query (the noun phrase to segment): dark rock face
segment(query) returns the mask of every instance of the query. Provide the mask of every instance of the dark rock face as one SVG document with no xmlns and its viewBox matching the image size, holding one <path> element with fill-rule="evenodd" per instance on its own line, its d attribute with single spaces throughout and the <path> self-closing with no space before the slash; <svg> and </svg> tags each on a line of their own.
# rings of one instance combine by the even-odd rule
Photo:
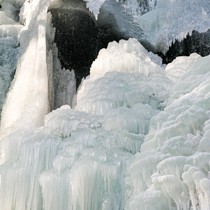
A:
<svg viewBox="0 0 210 210">
<path fill-rule="evenodd" d="M 103 48 L 106 48 L 109 42 L 116 41 L 118 41 L 122 39 L 128 39 L 129 37 L 122 33 L 118 27 L 118 26 L 114 17 L 112 14 L 108 13 L 108 11 L 105 11 L 101 10 L 97 20 L 97 26 L 99 30 L 98 43 L 99 41 L 99 50 Z"/>
<path fill-rule="evenodd" d="M 98 29 L 94 20 L 87 12 L 81 10 L 75 9 L 67 9 L 57 8 L 55 9 L 51 9 L 50 11 L 52 15 L 52 20 L 53 24 L 56 29 L 55 38 L 55 42 L 58 48 L 58 56 L 61 62 L 62 67 L 70 70 L 73 69 L 75 70 L 75 75 L 78 82 L 84 77 L 86 77 L 89 73 L 89 69 L 93 61 L 96 57 L 98 52 Z"/>
<path fill-rule="evenodd" d="M 114 28 L 109 24 L 104 24 L 99 26 L 98 27 L 99 31 L 98 42 L 98 49 L 101 50 L 99 49 L 105 48 L 107 47 L 109 42 L 116 41 L 118 42 L 119 41 L 122 39 L 128 39 L 128 37 L 114 30 Z"/>
<path fill-rule="evenodd" d="M 170 47 L 166 54 L 161 56 L 163 58 L 163 62 L 165 63 L 169 63 L 174 60 L 177 56 L 189 56 L 190 54 L 195 52 L 201 55 L 201 56 L 205 56 L 210 54 L 210 29 L 206 32 L 202 33 L 196 32 L 198 31 L 193 31 L 191 35 L 188 34 L 185 38 L 181 41 L 176 40 Z"/>
<path fill-rule="evenodd" d="M 91 13 L 85 10 L 84 5 L 80 5 L 82 0 L 75 0 L 71 2 L 71 7 L 63 8 L 56 8 L 50 9 L 52 16 L 52 21 L 53 25 L 56 29 L 54 42 L 57 44 L 58 50 L 58 56 L 60 60 L 61 64 L 65 69 L 74 70 L 77 81 L 77 87 L 80 83 L 81 79 L 89 75 L 89 71 L 92 63 L 95 60 L 100 49 L 106 48 L 109 42 L 114 41 L 118 41 L 121 39 L 125 39 L 129 38 L 120 33 L 116 30 L 116 26 L 114 24 L 114 19 L 109 17 L 109 22 L 106 21 L 103 16 L 99 15 L 99 19 L 96 21 Z M 65 1 L 68 2 L 68 0 Z"/>
</svg>

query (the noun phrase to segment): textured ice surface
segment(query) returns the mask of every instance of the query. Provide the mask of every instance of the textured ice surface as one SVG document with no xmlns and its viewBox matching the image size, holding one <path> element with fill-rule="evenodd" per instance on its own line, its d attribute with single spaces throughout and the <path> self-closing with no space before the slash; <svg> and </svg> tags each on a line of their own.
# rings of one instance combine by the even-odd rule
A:
<svg viewBox="0 0 210 210">
<path fill-rule="evenodd" d="M 22 128 L 1 139 L 0 147 L 1 166 L 0 205 L 6 210 L 10 210 L 13 206 L 16 210 L 29 209 L 40 210 L 42 205 L 44 209 L 81 209 L 85 210 L 116 209 L 123 209 L 126 201 L 126 185 L 125 181 L 126 169 L 131 157 L 139 150 L 149 129 L 150 119 L 159 112 L 163 102 L 167 97 L 167 90 L 171 85 L 170 80 L 164 76 L 163 68 L 156 57 L 149 54 L 136 40 L 132 39 L 127 42 L 114 43 L 110 44 L 113 52 L 117 53 L 121 47 L 123 54 L 129 58 L 134 55 L 134 64 L 120 71 L 125 62 L 110 63 L 110 71 L 100 69 L 101 75 L 94 75 L 94 64 L 91 72 L 91 76 L 84 81 L 79 91 L 75 109 L 72 109 L 68 106 L 64 106 L 46 115 L 44 122 L 44 127 L 34 131 L 27 129 L 28 125 L 21 124 Z M 146 59 L 152 66 L 148 68 L 143 61 L 141 70 L 139 61 Z M 151 82 L 157 79 L 157 84 Z M 10 180 L 13 174 L 15 179 Z M 109 55 L 105 60 L 109 61 Z M 161 80 L 162 84 L 157 87 Z M 111 69 L 113 67 L 120 70 Z"/>
<path fill-rule="evenodd" d="M 32 131 L 23 128 L 3 138 L 0 143 L 1 167 L 0 204 L 6 210 L 39 209 L 60 210 L 111 210 L 124 209 L 129 210 L 138 209 L 165 210 L 171 209 L 198 210 L 209 209 L 209 170 L 210 150 L 208 141 L 209 125 L 209 77 L 210 56 L 202 58 L 196 54 L 186 57 L 179 57 L 167 66 L 160 65 L 157 57 L 151 55 L 134 39 L 117 43 L 111 43 L 107 49 L 102 50 L 97 59 L 92 65 L 90 77 L 83 81 L 77 95 L 76 105 L 74 109 L 67 106 L 63 106 L 45 116 L 44 126 L 36 130 Z M 130 58 L 130 69 L 125 58 Z M 117 58 L 119 53 L 124 59 Z"/>
<path fill-rule="evenodd" d="M 161 208 L 166 209 L 209 209 L 209 195 L 206 189 L 209 189 L 209 146 L 206 140 L 206 135 L 209 118 L 209 68 L 210 56 L 202 58 L 194 54 L 189 57 L 181 57 L 176 60 L 166 67 L 166 76 L 176 75 L 174 86 L 170 91 L 170 96 L 165 109 L 161 112 L 152 118 L 149 132 L 144 141 L 141 147 L 141 153 L 137 154 L 129 169 L 133 182 L 134 192 L 126 209 L 138 209 L 138 203 L 140 202 L 145 204 L 143 209 L 157 209 L 155 203 L 158 196 L 163 195 L 167 200 L 161 199 Z M 143 202 L 141 196 L 148 196 L 148 191 L 150 198 L 149 203 L 146 198 Z M 203 183 L 206 184 L 204 189 Z"/>
<path fill-rule="evenodd" d="M 47 97 L 48 79 L 46 62 L 50 62 L 50 57 L 46 57 L 46 13 L 49 1 L 33 1 L 25 3 L 22 13 L 22 20 L 25 24 L 20 33 L 20 55 L 17 71 L 6 102 L 4 108 L 1 131 L 0 148 L 0 208 L 6 210 L 134 210 L 210 210 L 210 204 L 210 146 L 209 142 L 210 124 L 210 56 L 204 57 L 194 54 L 188 57 L 179 57 L 167 66 L 162 66 L 160 58 L 148 52 L 134 39 L 110 43 L 107 49 L 102 49 L 91 68 L 90 76 L 83 81 L 75 99 L 75 105 L 72 109 L 68 104 L 46 114 L 48 105 Z M 19 28 L 8 26 L 4 29 L 11 31 L 14 38 L 18 33 Z M 73 76 L 69 72 L 65 77 L 67 84 Z M 65 93 L 71 93 L 67 87 Z M 13 44 L 12 37 L 8 44 Z M 6 58 L 5 63 L 10 63 Z M 6 52 L 10 52 L 10 46 Z M 65 100 L 69 98 L 60 97 Z"/>
</svg>

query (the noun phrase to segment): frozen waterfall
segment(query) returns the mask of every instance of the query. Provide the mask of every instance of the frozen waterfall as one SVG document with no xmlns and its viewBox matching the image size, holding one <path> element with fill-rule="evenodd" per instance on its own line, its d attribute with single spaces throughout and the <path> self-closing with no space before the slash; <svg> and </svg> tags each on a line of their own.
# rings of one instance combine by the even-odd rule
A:
<svg viewBox="0 0 210 210">
<path fill-rule="evenodd" d="M 31 128 L 43 125 L 44 116 L 48 111 L 49 104 L 48 103 L 48 85 L 46 55 L 46 38 L 47 10 L 50 2 L 44 1 L 35 1 L 30 4 L 25 3 L 25 7 L 23 13 L 29 13 L 25 15 L 25 25 L 20 32 L 20 38 L 21 52 L 20 58 L 18 62 L 15 77 L 13 81 L 2 112 L 1 125 L 1 130 L 5 130 L 7 128 L 11 128 L 13 129 L 18 126 L 26 126 Z"/>
<path fill-rule="evenodd" d="M 171 63 L 163 66 L 161 58 L 145 49 L 136 38 L 109 43 L 108 47 L 100 51 L 97 58 L 92 64 L 89 76 L 83 80 L 75 96 L 75 80 L 73 71 L 62 70 L 57 55 L 57 49 L 53 43 L 53 30 L 50 24 L 50 15 L 47 11 L 51 0 L 33 0 L 29 1 L 17 0 L 16 4 L 21 5 L 19 23 L 10 13 L 13 4 L 12 0 L 1 0 L 2 8 L 0 16 L 0 107 L 3 102 L 16 65 L 16 72 L 2 109 L 0 141 L 0 210 L 210 210 L 210 56 L 202 57 L 194 53 L 187 57 L 178 57 Z M 122 12 L 137 21 L 135 7 L 139 8 L 139 1 L 128 1 L 113 3 L 87 0 L 90 9 L 98 14 L 100 6 L 107 9 L 118 4 L 125 8 Z M 158 14 L 161 5 L 168 8 L 172 5 L 177 8 L 181 5 L 181 1 L 171 1 L 166 5 L 164 0 L 151 1 L 146 12 L 139 9 L 144 17 L 138 22 L 141 26 L 147 18 Z M 201 9 L 203 17 L 202 28 L 207 27 L 205 19 L 209 14 L 207 1 L 201 0 L 202 5 L 207 5 L 205 12 Z M 56 100 L 56 106 L 62 106 L 55 110 L 50 111 L 52 100 Z M 199 7 L 195 1 L 191 4 L 187 0 L 183 6 Z M 146 28 L 155 24 L 150 23 L 143 29 L 149 33 L 150 29 Z M 165 20 L 157 23 L 167 25 Z M 201 8 L 197 8 L 193 14 L 199 12 Z M 168 34 L 172 33 L 168 27 Z"/>
</svg>

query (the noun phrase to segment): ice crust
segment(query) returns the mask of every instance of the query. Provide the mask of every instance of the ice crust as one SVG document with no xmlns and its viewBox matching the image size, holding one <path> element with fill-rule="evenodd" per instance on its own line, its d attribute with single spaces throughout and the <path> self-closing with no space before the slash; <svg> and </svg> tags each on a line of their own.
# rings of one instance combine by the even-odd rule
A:
<svg viewBox="0 0 210 210">
<path fill-rule="evenodd" d="M 46 13 L 49 5 L 48 1 L 34 0 L 26 3 L 22 9 L 22 20 L 26 26 L 7 25 L 2 28 L 1 38 L 5 51 L 9 55 L 3 59 L 5 65 L 10 64 L 11 56 L 16 55 L 18 60 L 17 70 L 4 106 L 1 122 L 0 145 L 0 209 L 5 210 L 134 210 L 210 210 L 210 145 L 209 141 L 210 125 L 210 56 L 204 57 L 194 54 L 187 57 L 179 57 L 167 66 L 161 64 L 161 58 L 149 52 L 135 39 L 110 43 L 106 49 L 101 50 L 97 58 L 92 64 L 90 74 L 82 83 L 75 98 L 74 106 L 64 105 L 48 114 L 48 81 L 52 76 L 49 70 L 52 66 L 51 52 L 47 52 L 46 39 L 46 34 L 51 34 Z M 64 82 L 69 85 L 73 80 L 73 72 L 62 74 L 60 78 L 65 77 Z M 57 97 L 69 103 L 69 95 L 74 96 L 68 87 L 64 92 L 65 97 Z M 20 38 L 20 47 L 14 51 L 18 34 Z M 62 88 L 62 82 L 58 87 Z M 10 113 L 16 113 L 10 117 Z M 15 66 L 15 62 L 10 65 Z"/>
</svg>

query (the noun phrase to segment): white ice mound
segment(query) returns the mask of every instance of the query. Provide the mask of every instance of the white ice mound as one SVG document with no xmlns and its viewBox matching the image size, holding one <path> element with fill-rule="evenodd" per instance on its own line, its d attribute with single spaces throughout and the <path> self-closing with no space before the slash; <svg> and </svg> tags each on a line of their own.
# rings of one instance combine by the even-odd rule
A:
<svg viewBox="0 0 210 210">
<path fill-rule="evenodd" d="M 98 57 L 92 64 L 89 78 L 84 81 L 78 92 L 76 109 L 98 115 L 103 115 L 110 110 L 120 107 L 126 107 L 131 108 L 138 104 L 146 104 L 157 110 L 161 109 L 162 106 L 167 97 L 168 89 L 170 90 L 171 82 L 164 74 L 163 66 L 161 64 L 161 59 L 157 56 L 149 52 L 135 39 L 129 39 L 128 41 L 122 40 L 119 43 L 115 42 L 110 43 L 107 49 L 102 49 L 99 53 Z M 142 110 L 147 109 L 142 106 Z"/>
<path fill-rule="evenodd" d="M 102 77 L 105 73 L 110 72 L 119 72 L 140 73 L 143 75 L 147 76 L 151 73 L 156 71 L 161 70 L 161 62 L 162 62 L 161 58 L 157 56 L 152 53 L 148 53 L 148 52 L 135 38 L 130 38 L 128 41 L 120 40 L 119 43 L 115 42 L 111 42 L 106 49 L 102 49 L 99 53 L 98 57 L 93 63 L 91 67 L 90 76 L 91 78 Z"/>
</svg>

